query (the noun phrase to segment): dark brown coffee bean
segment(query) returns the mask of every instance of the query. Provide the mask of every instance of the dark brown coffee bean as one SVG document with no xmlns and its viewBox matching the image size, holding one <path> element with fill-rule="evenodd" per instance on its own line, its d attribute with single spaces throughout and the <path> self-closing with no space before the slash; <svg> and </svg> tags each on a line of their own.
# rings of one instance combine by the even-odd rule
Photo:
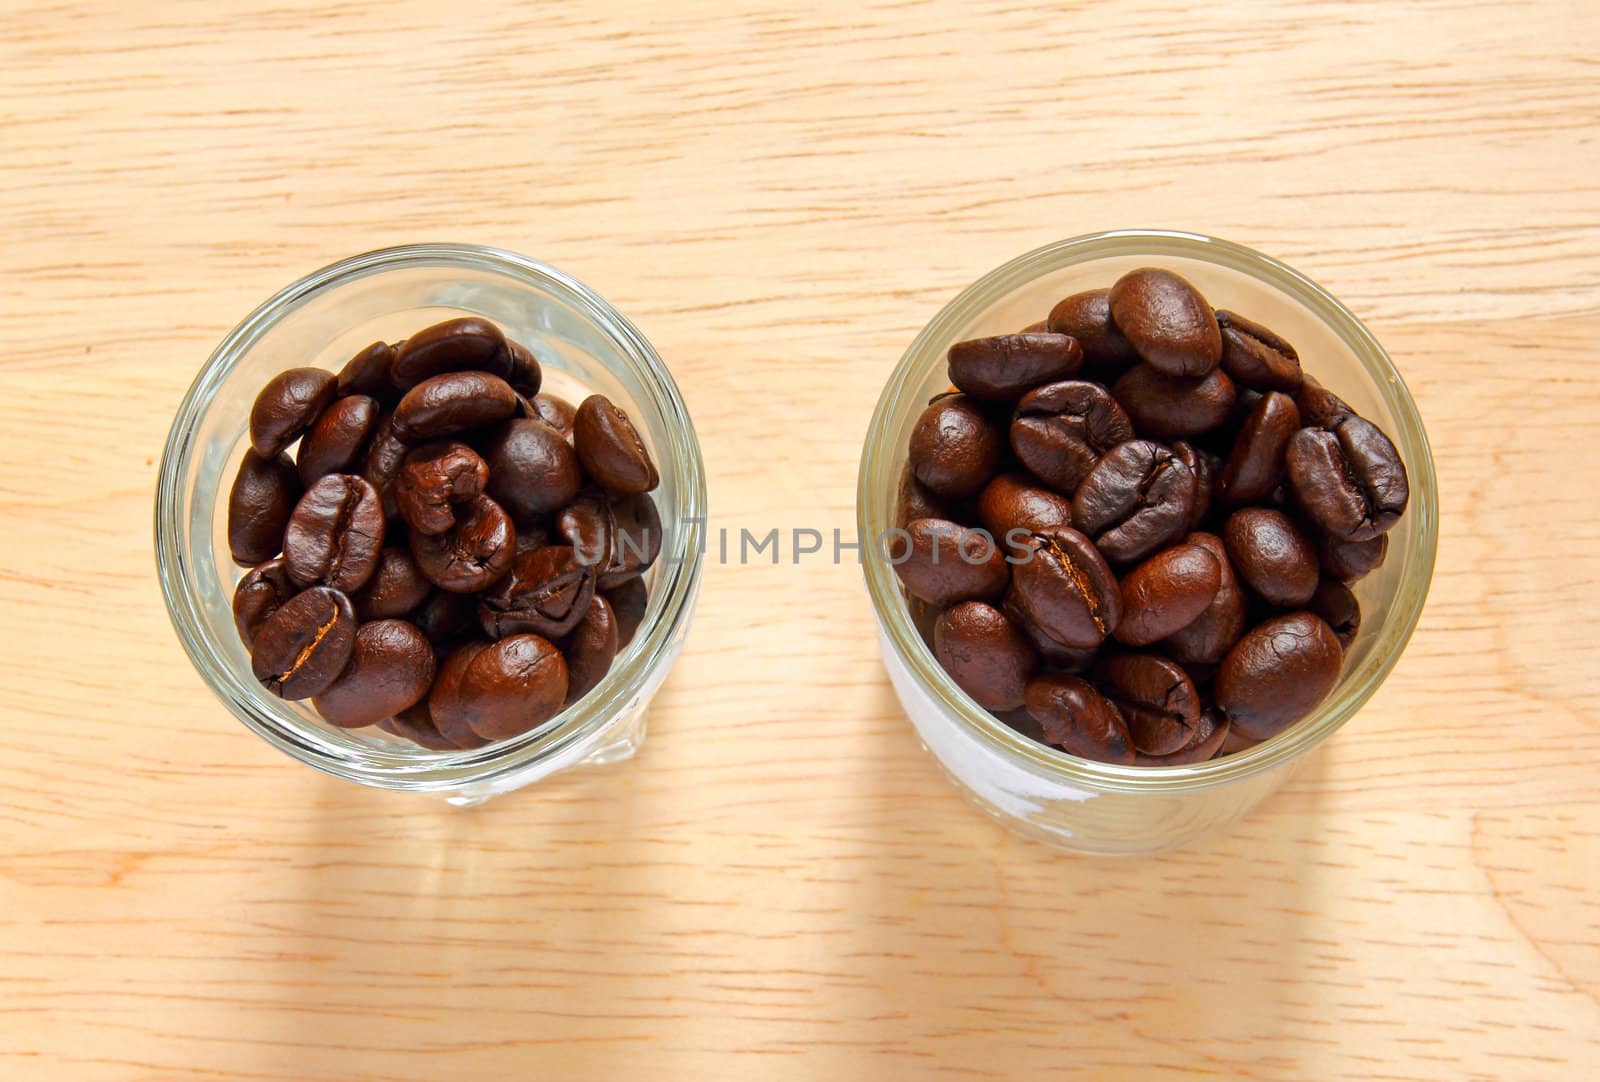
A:
<svg viewBox="0 0 1600 1082">
<path fill-rule="evenodd" d="M 1183 379 L 1167 376 L 1148 365 L 1139 365 L 1125 372 L 1112 387 L 1112 394 L 1131 420 L 1139 435 L 1149 438 L 1166 438 L 1196 436 L 1215 429 L 1227 420 L 1236 400 L 1236 389 L 1230 378 L 1220 368 L 1198 379 Z"/>
<path fill-rule="evenodd" d="M 1132 764 L 1135 753 L 1126 722 L 1118 709 L 1087 681 L 1076 677 L 1052 674 L 1038 677 L 1028 683 L 1024 697 L 1027 712 L 1040 727 L 1045 741 L 1081 758 L 1115 764 Z"/>
<path fill-rule="evenodd" d="M 993 401 L 1012 402 L 1031 389 L 1045 383 L 1068 379 L 1078 371 L 1083 361 L 1082 349 L 1075 339 L 1065 335 L 1046 333 L 1022 333 L 974 339 L 956 343 L 948 351 L 949 379 L 958 389 L 976 398 Z"/>
<path fill-rule="evenodd" d="M 1383 534 L 1365 541 L 1349 541 L 1319 532 L 1317 541 L 1318 553 L 1324 573 L 1347 583 L 1357 581 L 1382 565 L 1386 557 L 1388 545 L 1388 534 Z"/>
<path fill-rule="evenodd" d="M 1161 756 L 1176 752 L 1186 746 L 1198 727 L 1201 714 L 1200 697 L 1191 679 L 1183 669 L 1168 659 L 1151 654 L 1117 654 L 1102 662 L 1100 685 L 1104 693 L 1119 709 L 1126 722 L 1134 747 L 1144 755 Z"/>
<path fill-rule="evenodd" d="M 1186 441 L 1178 440 L 1170 442 L 1169 447 L 1175 457 L 1187 467 L 1195 479 L 1193 500 L 1185 532 L 1191 532 L 1203 522 L 1211 507 L 1220 469 L 1220 460 Z"/>
<path fill-rule="evenodd" d="M 1096 289 L 1070 295 L 1058 302 L 1050 312 L 1046 325 L 1049 332 L 1071 336 L 1079 342 L 1087 367 L 1103 374 L 1119 371 L 1137 362 L 1138 356 L 1133 347 L 1111 319 L 1110 289 Z"/>
<path fill-rule="evenodd" d="M 568 676 L 567 705 L 576 702 L 599 684 L 613 663 L 620 646 L 618 621 L 610 604 L 604 596 L 596 595 L 585 614 L 564 645 Z"/>
<path fill-rule="evenodd" d="M 477 631 L 476 607 L 473 599 L 467 595 L 436 589 L 421 605 L 409 614 L 409 618 L 434 645 L 451 644 Z"/>
<path fill-rule="evenodd" d="M 996 477 L 984 487 L 978 501 L 978 513 L 981 524 L 1004 550 L 1016 558 L 1028 551 L 1033 535 L 1058 526 L 1071 527 L 1072 507 L 1070 499 L 1035 483 L 1033 479 L 1018 473 L 1006 473 Z"/>
<path fill-rule="evenodd" d="M 1287 447 L 1286 460 L 1289 479 L 1300 507 L 1324 530 L 1345 540 L 1366 541 L 1389 530 L 1404 512 L 1409 496 L 1407 472 L 1393 444 L 1377 427 L 1359 417 L 1351 416 L 1337 422 L 1332 430 L 1305 428 L 1294 434 Z"/>
<path fill-rule="evenodd" d="M 1221 567 L 1208 549 L 1199 545 L 1181 544 L 1159 552 L 1134 568 L 1120 583 L 1122 617 L 1114 632 L 1118 641 L 1133 646 L 1144 646 L 1172 635 L 1198 618 L 1213 602 L 1221 584 Z"/>
<path fill-rule="evenodd" d="M 356 632 L 351 660 L 337 679 L 312 699 L 312 705 L 329 723 L 346 728 L 358 728 L 374 724 L 416 704 L 427 695 L 435 675 L 436 661 L 432 645 L 414 625 L 401 620 L 383 620 L 362 624 Z"/>
<path fill-rule="evenodd" d="M 1121 617 L 1121 601 L 1117 582 L 1105 560 L 1087 536 L 1069 527 L 1057 526 L 1039 532 L 1032 537 L 1022 557 L 1012 568 L 1012 584 L 1007 596 L 1007 607 L 1042 633 L 1069 648 L 1095 647 L 1114 631 Z"/>
<path fill-rule="evenodd" d="M 464 705 L 463 680 L 468 666 L 491 645 L 483 642 L 470 642 L 456 648 L 446 656 L 438 666 L 437 674 L 426 701 L 430 719 L 444 740 L 462 749 L 472 749 L 485 746 L 491 741 L 474 731 Z"/>
<path fill-rule="evenodd" d="M 567 697 L 568 673 L 564 657 L 549 641 L 535 634 L 522 634 L 503 639 L 478 652 L 467 664 L 452 703 L 459 718 L 477 735 L 489 741 L 508 739 L 538 727 L 560 711 Z M 430 698 L 430 712 L 439 718 Z"/>
<path fill-rule="evenodd" d="M 375 621 L 405 616 L 426 602 L 434 589 L 417 567 L 407 547 L 390 546 L 382 549 L 377 566 L 371 578 L 352 598 L 357 613 L 362 621 Z"/>
<path fill-rule="evenodd" d="M 1203 297 L 1188 281 L 1173 272 L 1156 268 L 1142 268 L 1123 275 L 1110 289 L 1109 300 L 1113 321 L 1147 365 L 1169 376 L 1191 378 L 1206 376 L 1219 365 L 1223 343 L 1214 313 Z"/>
<path fill-rule="evenodd" d="M 272 693 L 288 700 L 306 699 L 321 692 L 336 680 L 350 660 L 358 624 L 349 598 L 338 590 L 319 586 L 306 590 L 284 603 L 256 632 L 252 652 L 252 669 L 256 678 Z"/>
<path fill-rule="evenodd" d="M 489 465 L 466 444 L 452 441 L 440 441 L 417 449 L 410 453 L 395 482 L 395 500 L 401 514 L 415 531 L 428 535 L 443 534 L 456 524 L 456 505 L 470 502 L 483 493 L 490 479 Z"/>
<path fill-rule="evenodd" d="M 1201 715 L 1198 723 L 1188 742 L 1176 752 L 1161 756 L 1135 755 L 1135 764 L 1143 766 L 1165 766 L 1188 765 L 1207 761 L 1215 757 L 1226 740 L 1230 727 L 1227 718 L 1215 710 L 1205 710 Z"/>
<path fill-rule="evenodd" d="M 298 475 L 288 454 L 280 453 L 272 458 L 263 458 L 251 449 L 246 451 L 230 492 L 227 516 L 227 533 L 231 559 L 240 566 L 253 567 L 275 556 L 282 550 L 285 531 L 290 517 L 302 493 Z"/>
<path fill-rule="evenodd" d="M 591 395 L 580 403 L 575 414 L 573 432 L 577 458 L 586 474 L 600 485 L 615 493 L 632 494 L 648 492 L 659 484 L 659 473 L 643 440 L 625 412 L 601 395 Z"/>
<path fill-rule="evenodd" d="M 1186 544 L 1203 548 L 1217 561 L 1220 573 L 1219 587 L 1210 604 L 1192 621 L 1162 641 L 1162 650 L 1172 659 L 1188 667 L 1218 664 L 1244 631 L 1247 617 L 1247 599 L 1231 565 L 1222 539 L 1210 533 L 1192 533 L 1185 538 Z"/>
<path fill-rule="evenodd" d="M 947 604 L 960 601 L 997 597 L 1004 592 L 1011 576 L 1004 553 L 987 532 L 942 519 L 918 519 L 908 525 L 905 536 L 894 537 L 888 556 L 908 593 L 933 604 Z"/>
<path fill-rule="evenodd" d="M 409 446 L 398 439 L 393 432 L 393 413 L 383 413 L 377 420 L 361 473 L 379 494 L 386 519 L 395 519 L 399 514 L 394 494 L 394 484 L 410 450 Z"/>
<path fill-rule="evenodd" d="M 334 374 L 321 369 L 304 367 L 287 370 L 268 382 L 254 401 L 249 420 L 251 446 L 262 459 L 272 460 L 314 423 L 337 392 Z"/>
<path fill-rule="evenodd" d="M 498 428 L 484 450 L 490 473 L 488 492 L 519 522 L 554 512 L 570 503 L 578 494 L 582 481 L 575 450 L 556 430 L 538 419 L 516 419 Z"/>
<path fill-rule="evenodd" d="M 947 608 L 937 619 L 934 629 L 934 652 L 941 664 L 957 685 L 982 706 L 991 710 L 1015 709 L 1023 704 L 1025 687 L 1038 662 L 1028 638 L 998 609 L 981 601 L 965 601 Z"/>
<path fill-rule="evenodd" d="M 1308 607 L 1333 630 L 1343 650 L 1348 651 L 1358 634 L 1361 622 L 1360 606 L 1353 592 L 1337 579 L 1325 578 L 1320 581 Z"/>
<path fill-rule="evenodd" d="M 1196 477 L 1169 449 L 1144 439 L 1125 442 L 1105 454 L 1083 481 L 1073 499 L 1073 526 L 1091 537 L 1108 560 L 1132 563 L 1182 536 L 1190 520 L 1196 493 Z"/>
<path fill-rule="evenodd" d="M 557 516 L 557 531 L 574 550 L 580 562 L 598 569 L 600 589 L 611 589 L 647 571 L 659 555 L 663 535 L 658 511 L 649 496 L 642 494 L 619 496 L 600 490 L 592 490 L 581 495 Z"/>
<path fill-rule="evenodd" d="M 412 446 L 504 421 L 518 409 L 518 396 L 502 378 L 479 371 L 460 371 L 434 376 L 411 388 L 396 407 L 392 426 L 395 437 Z"/>
<path fill-rule="evenodd" d="M 247 573 L 236 586 L 232 601 L 232 612 L 239 635 L 247 649 L 251 649 L 257 631 L 278 609 L 300 590 L 290 579 L 283 559 L 279 557 L 264 562 Z"/>
<path fill-rule="evenodd" d="M 1243 736 L 1236 727 L 1230 724 L 1226 736 L 1220 748 L 1214 758 L 1221 758 L 1245 751 L 1257 745 L 1260 741 Z"/>
<path fill-rule="evenodd" d="M 1240 385 L 1263 391 L 1278 391 L 1292 394 L 1300 388 L 1303 378 L 1298 354 L 1292 345 L 1265 327 L 1227 310 L 1218 310 L 1215 315 L 1221 332 L 1223 347 L 1221 363 L 1224 370 Z"/>
<path fill-rule="evenodd" d="M 376 400 L 363 394 L 335 399 L 323 412 L 302 439 L 297 456 L 298 471 L 302 483 L 309 486 L 327 474 L 356 472 L 364 462 L 367 446 L 377 423 L 379 412 Z"/>
<path fill-rule="evenodd" d="M 905 529 L 911 521 L 922 518 L 949 518 L 950 514 L 943 502 L 927 488 L 916 481 L 911 465 L 908 461 L 902 469 L 896 497 L 895 526 Z"/>
<path fill-rule="evenodd" d="M 1299 611 L 1270 619 L 1247 632 L 1227 655 L 1217 675 L 1215 689 L 1217 707 L 1226 713 L 1234 730 L 1247 739 L 1266 740 L 1311 713 L 1337 683 L 1342 665 L 1342 651 L 1334 631 L 1316 615 Z"/>
<path fill-rule="evenodd" d="M 1289 441 L 1301 425 L 1298 410 L 1288 395 L 1270 391 L 1261 397 L 1242 425 L 1222 474 L 1220 491 L 1224 501 L 1234 506 L 1261 502 L 1283 481 L 1286 472 L 1285 453 Z"/>
<path fill-rule="evenodd" d="M 523 633 L 532 633 L 555 639 L 568 635 L 584 617 L 596 593 L 596 576 L 594 568 L 581 564 L 570 546 L 548 546 L 518 556 L 508 574 L 480 600 L 478 610 L 479 618 L 486 635 L 496 639 Z"/>
<path fill-rule="evenodd" d="M 1231 563 L 1239 576 L 1255 593 L 1272 605 L 1283 607 L 1302 607 L 1312 596 L 1318 582 L 1318 564 L 1313 547 L 1287 516 L 1270 508 L 1247 508 L 1232 513 L 1224 526 L 1223 537 Z"/>
<path fill-rule="evenodd" d="M 573 443 L 576 408 L 563 398 L 549 393 L 541 393 L 529 397 L 532 419 L 540 420 L 558 432 L 569 445 Z"/>
<path fill-rule="evenodd" d="M 1352 408 L 1336 395 L 1326 389 L 1313 376 L 1305 375 L 1301 386 L 1294 394 L 1295 402 L 1304 426 L 1331 429 L 1341 421 L 1356 414 Z"/>
<path fill-rule="evenodd" d="M 337 393 L 341 396 L 363 395 L 378 400 L 392 400 L 394 393 L 391 372 L 396 349 L 387 343 L 378 340 L 353 356 L 336 376 Z"/>
<path fill-rule="evenodd" d="M 376 723 L 379 729 L 411 741 L 428 750 L 443 751 L 463 750 L 448 740 L 440 733 L 428 713 L 426 698 L 412 707 Z"/>
<path fill-rule="evenodd" d="M 909 443 L 909 459 L 917 480 L 941 498 L 961 500 L 977 493 L 993 476 L 999 463 L 1004 442 L 999 430 L 974 400 L 961 394 L 941 396 L 926 408 L 914 426 Z"/>
<path fill-rule="evenodd" d="M 489 587 L 510 569 L 516 550 L 516 531 L 508 515 L 490 498 L 481 495 L 457 511 L 457 525 L 443 534 L 429 536 L 413 530 L 410 536 L 411 552 L 421 573 L 437 587 L 456 593 L 472 593 Z"/>
<path fill-rule="evenodd" d="M 1131 422 L 1112 396 L 1099 384 L 1080 381 L 1065 381 L 1038 387 L 1021 398 L 1010 431 L 1010 443 L 1019 460 L 1045 482 L 1064 494 L 1073 492 L 1104 453 L 1135 436 Z"/>
<path fill-rule="evenodd" d="M 505 379 L 512 374 L 512 356 L 504 335 L 494 323 L 478 317 L 464 317 L 435 324 L 411 336 L 397 352 L 392 365 L 392 381 L 396 388 L 405 391 L 442 374 L 465 371 L 476 371 Z"/>
<path fill-rule="evenodd" d="M 647 611 L 649 594 L 642 578 L 633 578 L 607 591 L 605 595 L 613 610 L 618 626 L 619 651 L 629 645 L 643 622 Z"/>
<path fill-rule="evenodd" d="M 508 338 L 507 343 L 510 356 L 510 371 L 506 381 L 520 394 L 532 401 L 538 396 L 542 382 L 542 366 L 531 350 L 521 343 Z"/>
<path fill-rule="evenodd" d="M 380 499 L 374 488 L 362 478 L 346 474 L 331 474 L 320 479 L 305 492 L 292 513 L 284 537 L 284 555 L 290 576 L 301 585 L 320 584 L 351 593 L 365 584 L 376 569 L 386 530 Z"/>
</svg>

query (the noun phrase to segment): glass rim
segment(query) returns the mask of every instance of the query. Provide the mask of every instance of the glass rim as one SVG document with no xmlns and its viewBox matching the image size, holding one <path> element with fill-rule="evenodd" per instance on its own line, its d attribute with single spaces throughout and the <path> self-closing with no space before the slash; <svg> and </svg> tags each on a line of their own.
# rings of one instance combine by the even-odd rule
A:
<svg viewBox="0 0 1600 1082">
<path fill-rule="evenodd" d="M 1195 232 L 1161 229 L 1121 229 L 1092 233 L 1049 244 L 1012 259 L 979 278 L 946 304 L 918 333 L 890 375 L 870 421 L 858 474 L 857 527 L 864 542 L 883 535 L 893 524 L 878 511 L 899 480 L 890 468 L 899 454 L 888 428 L 913 394 L 936 350 L 941 359 L 954 331 L 997 300 L 1040 276 L 1086 261 L 1117 257 L 1175 257 L 1214 264 L 1264 282 L 1305 306 L 1351 350 L 1396 418 L 1395 443 L 1406 449 L 1411 498 L 1403 528 L 1416 540 L 1417 554 L 1397 588 L 1394 606 L 1373 648 L 1376 664 L 1363 679 L 1342 682 L 1312 714 L 1246 751 L 1197 764 L 1157 767 L 1108 764 L 1080 758 L 1027 738 L 975 703 L 946 673 L 914 625 L 889 562 L 868 556 L 862 563 L 876 620 L 895 653 L 932 698 L 987 746 L 1059 782 L 1098 792 L 1171 793 L 1209 789 L 1244 780 L 1302 756 L 1342 726 L 1371 698 L 1396 665 L 1418 623 L 1429 590 L 1437 552 L 1437 484 L 1431 450 L 1413 398 L 1384 348 L 1351 310 L 1305 275 L 1251 248 Z"/>
<path fill-rule="evenodd" d="M 329 264 L 276 291 L 229 331 L 201 367 L 174 415 L 159 467 L 154 519 L 157 571 L 168 614 L 184 650 L 203 679 L 241 722 L 280 751 L 325 773 L 375 788 L 444 793 L 468 785 L 492 784 L 584 743 L 626 709 L 659 666 L 670 662 L 681 626 L 689 616 L 702 572 L 707 496 L 703 457 L 688 409 L 664 362 L 633 324 L 594 290 L 557 268 L 508 250 L 465 243 L 422 243 L 374 250 Z M 353 747 L 337 743 L 301 719 L 288 720 L 288 709 L 272 710 L 267 694 L 228 660 L 187 584 L 194 578 L 187 545 L 188 495 L 184 481 L 198 451 L 197 429 L 223 383 L 243 357 L 271 328 L 315 297 L 355 280 L 398 269 L 451 266 L 489 272 L 553 295 L 588 318 L 625 360 L 676 437 L 657 454 L 676 482 L 675 529 L 666 537 L 657 563 L 662 600 L 656 620 L 642 627 L 598 686 L 535 730 L 479 749 L 449 752 Z"/>
</svg>

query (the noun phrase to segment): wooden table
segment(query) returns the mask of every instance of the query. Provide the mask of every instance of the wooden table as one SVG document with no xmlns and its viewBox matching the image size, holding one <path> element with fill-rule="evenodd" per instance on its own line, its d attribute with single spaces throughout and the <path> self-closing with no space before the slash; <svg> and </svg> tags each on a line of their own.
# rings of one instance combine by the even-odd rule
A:
<svg viewBox="0 0 1600 1082">
<path fill-rule="evenodd" d="M 0 493 L 0 627 L 0 1077 L 22 1080 L 863 1079 L 1049 1077 L 1577 1080 L 1600 1073 L 1600 571 L 1600 303 L 1600 26 L 1589 3 L 1106 3 L 1050 14 L 1014 4 L 773 5 L 734 16 L 718 1 L 663 5 L 24 3 L 0 11 Z M 1151 223 L 1240 239 L 1304 269 L 1365 318 L 1408 376 L 1437 453 L 1444 520 L 1432 597 L 1410 650 L 1377 698 L 1278 796 L 1228 835 L 1166 858 L 1124 862 L 1074 858 L 1012 836 L 963 802 L 920 748 L 877 662 L 859 570 L 849 565 L 709 567 L 697 624 L 634 762 L 574 774 L 473 811 L 363 790 L 296 765 L 246 733 L 206 690 L 176 645 L 154 580 L 149 521 L 158 458 L 171 413 L 202 359 L 239 316 L 284 282 L 342 256 L 399 242 L 455 238 L 519 249 L 572 271 L 632 316 L 668 360 L 699 423 L 717 528 L 851 527 L 858 447 L 885 374 L 917 329 L 964 284 L 1024 249 L 1098 228 Z"/>
</svg>

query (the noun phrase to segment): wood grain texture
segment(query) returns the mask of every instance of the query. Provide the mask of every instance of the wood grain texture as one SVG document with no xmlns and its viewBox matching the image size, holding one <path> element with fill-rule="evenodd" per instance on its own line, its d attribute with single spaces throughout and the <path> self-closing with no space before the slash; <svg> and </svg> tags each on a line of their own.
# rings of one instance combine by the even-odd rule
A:
<svg viewBox="0 0 1600 1082">
<path fill-rule="evenodd" d="M 0 502 L 0 627 L 0 1076 L 24 1080 L 442 1080 L 511 1077 L 815 1078 L 1578 1079 L 1600 1075 L 1600 662 L 1596 340 L 1600 340 L 1600 26 L 1583 0 L 1195 4 L 1136 0 L 1049 12 L 1020 4 L 593 4 L 23 3 L 0 7 Z M 642 755 L 467 812 L 346 786 L 294 764 L 246 734 L 209 695 L 175 643 L 154 581 L 149 527 L 156 463 L 171 413 L 207 351 L 246 310 L 291 278 L 347 254 L 405 241 L 458 238 L 521 250 L 570 270 L 629 313 L 673 366 L 705 444 L 715 527 L 851 527 L 856 455 L 884 375 L 917 329 L 967 281 L 1024 249 L 1093 229 L 1154 223 L 1218 233 L 1282 257 L 1342 296 L 1389 347 L 1416 394 L 1437 454 L 1444 521 L 1434 591 L 1410 651 L 1374 701 L 1276 798 L 1227 836 L 1170 857 L 1126 863 L 1077 859 L 1013 837 L 962 802 L 919 747 L 875 658 L 860 573 L 852 566 L 711 567 L 689 647 L 658 700 Z"/>
</svg>

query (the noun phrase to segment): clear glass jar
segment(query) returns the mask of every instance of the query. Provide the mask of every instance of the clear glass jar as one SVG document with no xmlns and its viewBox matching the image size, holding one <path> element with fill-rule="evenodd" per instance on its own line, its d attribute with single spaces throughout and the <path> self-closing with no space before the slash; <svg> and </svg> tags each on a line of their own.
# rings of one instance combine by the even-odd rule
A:
<svg viewBox="0 0 1600 1082">
<path fill-rule="evenodd" d="M 591 289 L 552 267 L 510 252 L 468 245 L 426 244 L 363 254 L 313 273 L 272 296 L 229 334 L 206 362 L 178 409 L 161 463 L 155 517 L 157 563 L 162 589 L 179 639 L 206 683 L 246 726 L 286 754 L 330 774 L 374 787 L 438 794 L 457 804 L 473 804 L 580 763 L 608 762 L 631 757 L 645 737 L 645 709 L 682 648 L 696 600 L 704 546 L 706 487 L 701 454 L 687 409 L 663 362 L 633 325 Z M 659 466 L 661 484 L 654 493 L 664 528 L 661 555 L 648 575 L 649 604 L 641 627 L 600 684 L 575 704 L 532 732 L 473 751 L 432 752 L 374 729 L 346 730 L 324 723 L 306 703 L 280 701 L 257 684 L 231 614 L 232 591 L 244 571 L 231 563 L 226 540 L 226 498 L 247 445 L 248 412 L 261 385 L 283 369 L 307 364 L 335 370 L 372 340 L 397 340 L 435 322 L 463 315 L 487 316 L 532 349 L 544 364 L 544 388 L 576 402 L 589 393 L 604 393 L 629 413 Z"/>
<path fill-rule="evenodd" d="M 877 620 L 881 653 L 899 698 L 920 736 L 956 786 L 988 813 L 1024 834 L 1076 852 L 1128 855 L 1176 848 L 1242 816 L 1284 782 L 1299 761 L 1356 713 L 1393 668 L 1418 621 L 1433 570 L 1437 541 L 1437 489 L 1429 447 L 1414 403 L 1387 354 L 1361 323 L 1339 302 L 1298 272 L 1247 248 L 1205 236 L 1167 231 L 1115 231 L 1060 242 L 1021 256 L 981 278 L 949 303 L 917 336 L 885 386 L 866 439 L 859 476 L 858 523 L 864 543 L 866 580 Z M 1408 511 L 1392 531 L 1386 563 L 1354 587 L 1364 619 L 1338 684 L 1314 714 L 1245 752 L 1196 765 L 1153 768 L 1109 765 L 1078 758 L 1024 737 L 971 700 L 944 672 L 916 627 L 895 573 L 876 542 L 893 526 L 897 484 L 912 427 L 931 396 L 947 388 L 946 351 L 957 340 L 1011 332 L 1043 318 L 1058 299 L 1077 291 L 1108 286 L 1129 269 L 1149 264 L 1172 269 L 1192 281 L 1211 303 L 1261 321 L 1296 345 L 1306 369 L 1391 436 L 1408 468 L 1411 496 Z"/>
</svg>

